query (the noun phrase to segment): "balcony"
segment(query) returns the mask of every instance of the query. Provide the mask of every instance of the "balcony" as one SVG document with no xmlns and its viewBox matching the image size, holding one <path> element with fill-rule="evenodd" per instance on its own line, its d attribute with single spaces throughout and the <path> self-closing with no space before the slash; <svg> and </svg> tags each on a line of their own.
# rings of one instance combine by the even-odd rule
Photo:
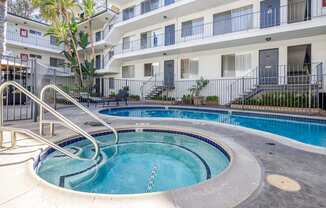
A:
<svg viewBox="0 0 326 208">
<path fill-rule="evenodd" d="M 19 45 L 25 47 L 33 48 L 41 50 L 45 50 L 53 52 L 60 52 L 64 49 L 64 45 L 61 44 L 61 45 L 52 44 L 49 37 L 37 36 L 29 34 L 28 37 L 24 37 L 19 34 L 20 33 L 9 31 L 7 31 L 6 34 L 6 39 L 7 43 L 10 43 L 14 45 Z"/>
<path fill-rule="evenodd" d="M 161 56 L 163 52 L 169 52 L 169 54 L 176 54 L 181 49 L 186 52 L 214 49 L 215 48 L 224 48 L 263 42 L 270 38 L 274 40 L 279 40 L 304 37 L 322 34 L 326 33 L 326 9 L 317 6 L 302 16 L 298 10 L 302 8 L 302 3 L 299 4 L 287 5 L 280 7 L 257 12 L 241 12 L 237 15 L 217 15 L 212 22 L 204 24 L 198 24 L 191 26 L 187 26 L 174 30 L 159 34 L 152 32 L 151 36 L 116 45 L 111 53 L 110 59 L 117 60 L 122 60 L 126 58 L 129 60 L 146 57 L 155 56 Z"/>
<path fill-rule="evenodd" d="M 104 35 L 105 35 L 105 41 L 109 44 L 113 45 L 117 44 L 121 37 L 123 33 L 131 31 L 161 22 L 166 19 L 172 19 L 180 17 L 191 14 L 198 11 L 207 9 L 227 4 L 236 0 L 206 0 L 204 5 L 201 0 L 151 0 L 152 3 L 146 4 L 149 0 L 143 1 L 143 3 L 126 9 L 132 10 L 127 12 L 126 13 L 125 9 L 115 17 L 113 22 L 106 27 Z"/>
</svg>

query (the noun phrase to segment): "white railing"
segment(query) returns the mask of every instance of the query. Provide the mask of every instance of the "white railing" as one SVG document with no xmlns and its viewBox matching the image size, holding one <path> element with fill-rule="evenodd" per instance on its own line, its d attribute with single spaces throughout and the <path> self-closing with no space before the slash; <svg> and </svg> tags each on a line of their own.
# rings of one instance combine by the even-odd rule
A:
<svg viewBox="0 0 326 208">
<path fill-rule="evenodd" d="M 82 105 L 69 95 L 55 85 L 50 84 L 43 87 L 40 93 L 40 98 L 43 102 L 44 100 L 44 95 L 47 90 L 51 89 L 57 92 L 76 106 L 81 110 L 86 113 L 93 118 L 99 122 L 104 126 L 113 132 L 115 136 L 115 143 L 117 144 L 119 141 L 118 135 L 117 131 L 106 122 L 102 119 L 97 116 L 85 107 Z M 45 122 L 44 117 L 44 110 L 42 106 L 40 106 L 40 134 L 44 133 L 43 132 L 43 127 L 44 129 L 43 123 L 48 123 L 50 122 Z"/>
<path fill-rule="evenodd" d="M 61 45 L 51 44 L 50 39 L 50 38 L 45 37 L 41 36 L 37 36 L 29 34 L 28 37 L 24 37 L 22 36 L 17 32 L 7 31 L 6 34 L 6 38 L 7 40 L 29 45 L 32 47 L 40 47 L 53 49 L 58 50 L 62 50 L 64 49 L 64 45 L 62 43 Z"/>
</svg>

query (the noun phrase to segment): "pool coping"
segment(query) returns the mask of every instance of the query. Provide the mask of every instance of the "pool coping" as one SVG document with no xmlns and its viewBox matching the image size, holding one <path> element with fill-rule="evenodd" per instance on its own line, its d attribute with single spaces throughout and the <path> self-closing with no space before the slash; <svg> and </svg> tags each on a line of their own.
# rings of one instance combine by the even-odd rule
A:
<svg viewBox="0 0 326 208">
<path fill-rule="evenodd" d="M 264 115 L 273 115 L 290 117 L 297 118 L 301 118 L 306 119 L 307 116 L 286 114 L 279 114 L 260 112 L 252 111 L 230 110 L 211 108 L 202 107 L 178 106 L 173 106 L 151 105 L 142 105 L 144 106 L 136 105 L 131 105 L 133 106 L 113 107 L 102 108 L 95 110 L 96 114 L 104 117 L 111 118 L 126 120 L 141 121 L 181 121 L 195 123 L 199 124 L 212 125 L 223 126 L 229 128 L 235 128 L 256 134 L 262 136 L 268 137 L 275 141 L 288 146 L 294 148 L 313 153 L 321 154 L 326 156 L 326 147 L 320 147 L 315 145 L 307 144 L 295 140 L 288 137 L 283 136 L 247 127 L 240 126 L 229 124 L 211 121 L 202 120 L 194 119 L 172 118 L 162 118 L 154 117 L 156 118 L 144 117 L 128 117 L 107 115 L 100 112 L 109 109 L 114 109 L 141 108 L 151 107 L 174 108 L 187 109 L 192 110 L 190 109 L 203 110 L 209 110 L 217 112 L 229 112 L 250 113 Z M 319 117 L 315 117 L 309 116 L 313 119 L 322 120 L 326 122 L 326 118 Z"/>
<path fill-rule="evenodd" d="M 224 149 L 230 155 L 230 162 L 228 167 L 221 172 L 218 176 L 211 179 L 189 187 L 186 187 L 164 192 L 160 192 L 145 194 L 121 195 L 112 195 L 102 194 L 86 193 L 65 189 L 49 183 L 37 175 L 34 169 L 34 162 L 30 162 L 29 167 L 29 173 L 34 177 L 32 177 L 40 186 L 55 190 L 59 193 L 69 193 L 79 197 L 79 196 L 94 199 L 92 200 L 109 199 L 112 201 L 124 199 L 128 201 L 132 201 L 140 199 L 145 200 L 152 200 L 155 198 L 168 197 L 171 201 L 173 205 L 168 207 L 176 207 L 175 205 L 179 201 L 183 203 L 191 201 L 192 203 L 205 202 L 213 199 L 210 196 L 210 198 L 198 200 L 196 196 L 200 195 L 205 198 L 205 193 L 209 190 L 217 196 L 218 201 L 214 196 L 214 205 L 221 204 L 232 204 L 231 207 L 234 207 L 249 198 L 259 187 L 262 181 L 262 170 L 257 160 L 252 156 L 250 152 L 238 144 L 232 141 L 232 139 L 224 137 L 219 137 L 211 132 L 192 128 L 176 127 L 156 125 L 148 125 L 140 127 L 136 125 L 128 125 L 122 126 L 117 130 L 144 128 L 143 129 L 155 129 L 171 131 L 184 132 L 204 137 L 212 141 Z M 237 187 L 238 194 L 235 198 L 227 200 L 226 199 L 232 196 L 232 192 L 228 194 L 225 193 L 225 186 L 219 184 L 222 183 L 229 187 L 229 191 L 233 191 L 234 187 Z M 185 193 L 188 193 L 187 197 L 187 201 L 183 200 Z M 244 183 L 246 184 L 239 187 L 239 183 Z M 236 171 L 233 169 L 238 169 L 241 165 L 240 171 Z M 248 163 L 251 168 L 244 168 L 248 166 Z M 69 139 L 69 137 L 60 141 Z M 99 131 L 91 133 L 99 133 Z M 231 181 L 230 177 L 234 178 Z M 251 179 L 247 180 L 249 176 Z M 193 195 L 192 198 L 188 196 Z M 197 199 L 193 201 L 190 199 Z M 35 156 L 38 157 L 39 153 Z M 133 207 L 131 205 L 127 207 Z M 234 182 L 239 182 L 235 184 Z"/>
</svg>

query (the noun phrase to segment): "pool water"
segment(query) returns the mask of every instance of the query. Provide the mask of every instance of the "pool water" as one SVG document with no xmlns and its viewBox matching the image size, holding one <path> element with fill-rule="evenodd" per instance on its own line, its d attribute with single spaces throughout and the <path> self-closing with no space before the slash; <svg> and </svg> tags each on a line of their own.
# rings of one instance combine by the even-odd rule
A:
<svg viewBox="0 0 326 208">
<path fill-rule="evenodd" d="M 220 174 L 224 170 L 228 167 L 230 160 L 226 152 L 214 143 L 209 143 L 200 137 L 172 132 L 146 130 L 143 132 L 120 132 L 119 135 L 120 140 L 118 145 L 114 145 L 115 138 L 110 134 L 96 136 L 98 141 L 112 144 L 101 146 L 101 155 L 96 162 L 84 161 L 80 161 L 69 159 L 57 152 L 50 153 L 47 157 L 38 164 L 37 172 L 39 176 L 53 184 L 78 191 L 94 193 L 109 194 L 132 194 L 165 191 L 188 186 L 202 182 Z M 87 140 L 83 140 L 64 146 L 77 154 L 81 156 L 90 158 L 94 152 L 93 147 Z"/>
<path fill-rule="evenodd" d="M 235 113 L 230 114 L 224 111 L 219 111 L 179 108 L 170 107 L 172 108 L 152 107 L 131 107 L 129 108 L 115 108 L 101 111 L 101 113 L 114 116 L 133 117 L 162 118 L 174 118 L 191 119 L 213 121 L 235 125 L 241 126 L 264 131 L 286 137 L 303 143 L 322 147 L 326 147 L 326 121 L 316 121 L 300 119 L 296 119 L 291 117 L 281 116 L 267 116 L 269 115 L 262 116 L 257 114 L 241 113 L 233 112 Z"/>
</svg>

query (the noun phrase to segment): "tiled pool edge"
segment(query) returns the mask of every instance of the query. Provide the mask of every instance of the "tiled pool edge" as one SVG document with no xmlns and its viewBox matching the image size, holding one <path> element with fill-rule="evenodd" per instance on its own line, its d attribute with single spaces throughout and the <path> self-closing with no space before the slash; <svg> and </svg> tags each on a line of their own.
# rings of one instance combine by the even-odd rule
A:
<svg viewBox="0 0 326 208">
<path fill-rule="evenodd" d="M 231 155 L 232 159 L 229 168 L 222 172 L 219 176 L 212 179 L 191 187 L 187 188 L 182 188 L 166 192 L 160 192 L 148 194 L 131 195 L 112 195 L 90 194 L 63 189 L 54 185 L 49 184 L 42 179 L 37 176 L 31 164 L 30 168 L 30 172 L 33 178 L 43 187 L 49 188 L 50 190 L 54 191 L 58 194 L 70 193 L 77 197 L 85 197 L 90 198 L 93 200 L 99 199 L 104 200 L 109 200 L 109 201 L 122 199 L 131 200 L 131 201 L 141 199 L 151 200 L 157 198 L 166 197 L 173 198 L 174 203 L 178 198 L 182 198 L 182 195 L 187 192 L 191 193 L 190 195 L 197 193 L 196 196 L 201 195 L 203 189 L 210 190 L 214 192 L 218 191 L 222 193 L 224 192 L 219 185 L 221 184 L 216 184 L 217 181 L 222 184 L 227 184 L 227 187 L 238 180 L 235 179 L 241 179 L 242 183 L 249 183 L 241 187 L 246 190 L 238 194 L 246 196 L 242 197 L 238 197 L 226 203 L 234 203 L 236 200 L 235 206 L 240 203 L 251 195 L 259 187 L 261 180 L 261 173 L 262 171 L 257 161 L 249 152 L 239 145 L 227 139 L 220 141 L 220 139 L 216 140 L 216 135 L 210 133 L 206 133 L 203 135 L 209 134 L 209 138 L 214 138 L 213 140 L 219 144 L 222 142 L 221 146 L 233 152 L 233 147 L 232 150 L 226 146 L 230 141 L 235 149 L 241 149 L 246 152 L 244 155 L 241 152 L 241 156 L 234 156 Z M 250 163 L 253 168 L 246 169 L 245 171 L 251 172 L 243 175 L 243 171 L 247 165 L 242 161 L 242 167 L 234 167 L 233 163 L 239 163 L 239 160 L 243 160 L 245 159 L 242 157 L 246 157 L 250 158 Z M 156 128 L 163 129 L 167 127 L 161 126 L 154 126 L 152 125 L 148 128 Z M 221 201 L 215 203 L 220 203 L 224 202 L 229 197 L 233 194 L 228 195 L 230 196 L 226 195 L 226 199 L 220 198 Z M 131 128 L 135 128 L 135 124 L 131 126 L 125 126 L 118 129 Z M 177 131 L 185 131 L 184 128 L 179 130 L 176 126 L 171 128 Z M 242 178 L 249 174 L 252 179 L 248 180 Z M 229 181 L 228 178 L 231 174 L 234 179 Z M 190 129 L 188 130 L 195 134 L 199 133 Z M 233 184 L 234 187 L 238 187 L 238 185 Z M 235 171 L 234 169 L 240 169 L 239 171 Z M 213 200 L 208 198 L 204 200 Z M 168 130 L 172 130 L 169 127 Z M 170 207 L 176 207 L 175 205 Z M 245 160 L 247 162 L 249 160 Z"/>
</svg>

